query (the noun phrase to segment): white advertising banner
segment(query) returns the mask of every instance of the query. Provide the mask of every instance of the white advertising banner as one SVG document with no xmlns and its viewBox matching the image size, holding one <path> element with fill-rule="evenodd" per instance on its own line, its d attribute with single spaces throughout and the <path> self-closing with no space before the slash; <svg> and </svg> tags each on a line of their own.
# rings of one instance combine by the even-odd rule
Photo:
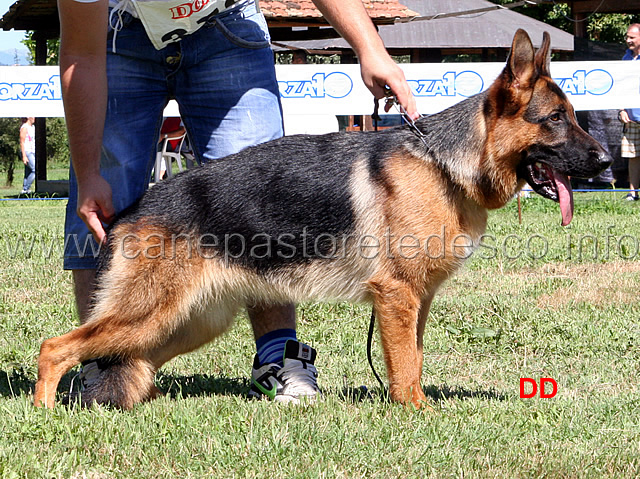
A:
<svg viewBox="0 0 640 479">
<path fill-rule="evenodd" d="M 361 81 L 359 65 L 277 65 L 276 69 L 280 93 L 285 114 L 351 115 L 371 114 L 373 110 L 372 96 Z M 554 79 L 569 98 L 576 110 L 595 110 L 640 107 L 640 62 L 620 61 L 602 62 L 555 62 L 551 64 L 551 72 Z M 468 97 L 487 89 L 503 67 L 504 63 L 440 63 L 436 64 L 402 64 L 405 75 L 417 100 L 418 110 L 424 114 L 436 113 Z M 61 98 L 59 71 L 57 67 L 0 67 L 0 117 L 55 117 L 64 115 Z M 165 111 L 165 116 L 179 116 L 176 102 L 171 102 Z"/>
<path fill-rule="evenodd" d="M 0 70 L 0 117 L 59 117 L 64 116 L 64 111 L 62 106 L 60 76 L 58 67 L 44 66 L 2 66 Z"/>
</svg>

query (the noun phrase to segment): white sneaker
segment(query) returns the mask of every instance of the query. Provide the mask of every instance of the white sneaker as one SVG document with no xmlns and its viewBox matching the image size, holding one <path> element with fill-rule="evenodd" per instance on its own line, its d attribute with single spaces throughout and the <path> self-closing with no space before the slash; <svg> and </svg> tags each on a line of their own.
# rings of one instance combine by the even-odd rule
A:
<svg viewBox="0 0 640 479">
<path fill-rule="evenodd" d="M 79 374 L 80 383 L 80 387 L 81 391 L 86 389 L 90 387 L 97 382 L 101 374 L 102 370 L 99 366 L 97 361 L 95 360 L 82 365 L 81 370 Z"/>
<path fill-rule="evenodd" d="M 283 367 L 276 363 L 271 363 L 260 366 L 256 354 L 252 371 L 252 383 L 249 396 L 255 398 L 267 397 L 278 402 L 299 403 L 302 397 L 312 403 L 320 393 L 317 384 L 317 371 L 314 365 L 317 352 L 309 346 L 294 340 L 288 340 L 285 345 L 285 349 L 283 357 Z"/>
<path fill-rule="evenodd" d="M 70 388 L 69 395 L 72 396 L 76 395 L 85 391 L 98 383 L 100 376 L 113 362 L 109 360 L 98 358 L 100 359 L 89 360 L 82 363 L 80 372 L 73 377 Z M 79 380 L 78 391 L 73 391 L 76 378 Z"/>
</svg>

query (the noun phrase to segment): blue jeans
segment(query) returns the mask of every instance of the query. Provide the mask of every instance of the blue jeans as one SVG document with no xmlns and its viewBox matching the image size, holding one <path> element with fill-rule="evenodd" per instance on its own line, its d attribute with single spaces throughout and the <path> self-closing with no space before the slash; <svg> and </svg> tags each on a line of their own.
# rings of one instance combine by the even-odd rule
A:
<svg viewBox="0 0 640 479">
<path fill-rule="evenodd" d="M 32 184 L 35 179 L 35 154 L 32 152 L 25 152 L 29 163 L 25 165 L 25 171 L 24 176 L 23 187 L 22 191 L 28 191 Z"/>
<path fill-rule="evenodd" d="M 114 207 L 118 213 L 135 202 L 146 190 L 154 163 L 164 107 L 171 98 L 176 100 L 194 152 L 201 162 L 218 159 L 248 147 L 283 135 L 282 114 L 269 35 L 264 17 L 252 3 L 245 3 L 212 19 L 196 32 L 160 50 L 156 50 L 148 39 L 141 22 L 123 13 L 124 26 L 116 37 L 116 54 L 111 51 L 111 31 L 108 38 L 107 69 L 109 94 L 101 160 L 101 174 L 112 186 Z M 95 269 L 98 248 L 83 222 L 77 216 L 77 182 L 71 168 L 70 179 L 70 196 L 66 212 L 64 269 Z"/>
</svg>

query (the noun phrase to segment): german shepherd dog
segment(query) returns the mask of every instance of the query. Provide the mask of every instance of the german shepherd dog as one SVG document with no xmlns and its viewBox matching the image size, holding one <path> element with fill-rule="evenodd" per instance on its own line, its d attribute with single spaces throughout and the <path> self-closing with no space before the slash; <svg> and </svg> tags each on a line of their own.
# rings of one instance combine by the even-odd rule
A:
<svg viewBox="0 0 640 479">
<path fill-rule="evenodd" d="M 506 66 L 489 89 L 437 114 L 417 120 L 416 126 L 423 136 L 406 126 L 375 132 L 291 136 L 265 143 L 186 172 L 153 187 L 113 224 L 102 252 L 90 320 L 70 333 L 42 342 L 34 403 L 53 408 L 59 378 L 78 363 L 93 358 L 110 358 L 112 365 L 89 397 L 124 408 L 155 397 L 154 374 L 166 361 L 206 344 L 230 327 L 238 310 L 248 304 L 274 304 L 315 300 L 371 301 L 377 316 L 392 400 L 421 407 L 427 401 L 421 385 L 424 328 L 435 291 L 477 247 L 487 222 L 487 211 L 504 206 L 527 183 L 542 196 L 560 203 L 563 225 L 570 223 L 574 207 L 568 176 L 593 177 L 612 162 L 603 147 L 577 125 L 573 107 L 549 75 L 550 41 L 547 33 L 537 54 L 524 30 L 516 32 Z"/>
</svg>

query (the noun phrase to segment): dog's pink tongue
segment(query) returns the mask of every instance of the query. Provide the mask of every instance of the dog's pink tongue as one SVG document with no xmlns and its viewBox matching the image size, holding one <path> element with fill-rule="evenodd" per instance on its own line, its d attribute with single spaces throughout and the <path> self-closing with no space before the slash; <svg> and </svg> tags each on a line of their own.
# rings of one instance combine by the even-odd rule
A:
<svg viewBox="0 0 640 479">
<path fill-rule="evenodd" d="M 558 191 L 559 201 L 562 217 L 562 226 L 567 226 L 571 221 L 573 216 L 574 208 L 573 196 L 569 178 L 566 176 L 554 171 L 554 180 Z"/>
</svg>

